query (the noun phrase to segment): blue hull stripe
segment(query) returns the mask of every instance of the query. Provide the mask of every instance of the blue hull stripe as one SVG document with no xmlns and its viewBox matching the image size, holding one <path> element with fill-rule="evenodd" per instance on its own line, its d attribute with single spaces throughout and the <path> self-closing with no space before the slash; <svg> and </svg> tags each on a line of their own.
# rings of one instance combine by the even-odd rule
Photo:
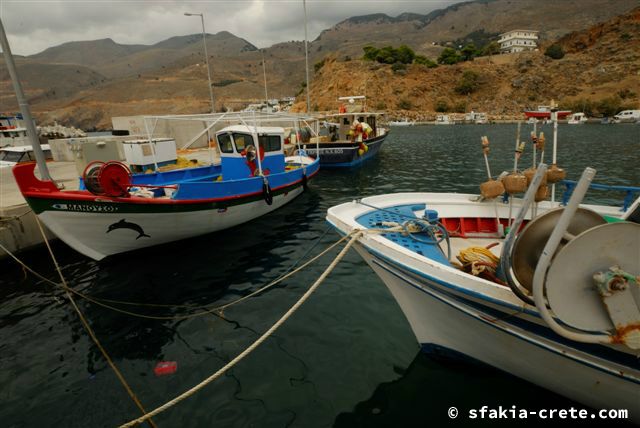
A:
<svg viewBox="0 0 640 428">
<path fill-rule="evenodd" d="M 443 294 L 462 305 L 474 308 L 489 318 L 496 318 L 507 325 L 518 328 L 568 347 L 576 351 L 591 354 L 606 361 L 629 367 L 634 370 L 638 370 L 638 359 L 633 355 L 619 352 L 599 345 L 582 344 L 564 339 L 548 328 L 497 310 L 469 300 L 462 297 L 433 287 L 429 284 L 427 289 L 391 269 L 383 263 L 374 259 L 375 264 L 414 288 L 427 294 L 434 298 L 487 325 L 539 347 L 592 368 L 633 383 L 640 384 L 640 379 L 626 375 L 616 370 L 606 368 L 569 354 L 565 353 L 561 350 L 500 326 L 483 318 L 479 315 L 475 316 L 461 309 L 438 294 Z M 368 248 L 366 248 L 371 254 L 388 262 L 393 266 L 402 270 L 398 265 Z"/>
</svg>

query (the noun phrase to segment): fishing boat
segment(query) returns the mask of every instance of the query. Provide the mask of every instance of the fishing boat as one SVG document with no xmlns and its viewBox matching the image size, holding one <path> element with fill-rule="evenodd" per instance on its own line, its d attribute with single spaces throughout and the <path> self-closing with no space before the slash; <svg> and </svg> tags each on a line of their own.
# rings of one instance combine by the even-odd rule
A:
<svg viewBox="0 0 640 428">
<path fill-rule="evenodd" d="M 308 181 L 319 171 L 319 161 L 303 154 L 301 147 L 296 156 L 284 156 L 284 122 L 301 123 L 317 133 L 317 123 L 314 118 L 299 116 L 287 116 L 279 114 L 227 113 L 183 117 L 183 120 L 198 121 L 205 125 L 200 135 L 216 130 L 211 143 L 219 149 L 220 164 L 172 170 L 163 172 L 158 169 L 148 174 L 132 174 L 128 165 L 117 161 L 91 163 L 84 169 L 81 191 L 60 191 L 54 181 L 37 178 L 34 174 L 35 163 L 13 166 L 13 173 L 22 194 L 39 219 L 60 239 L 79 252 L 96 260 L 112 255 L 226 229 L 249 221 L 274 210 L 291 201 L 306 189 Z M 154 150 L 150 134 L 147 152 L 153 155 Z M 155 124 L 159 121 L 156 117 L 148 119 Z"/>
<path fill-rule="evenodd" d="M 569 116 L 567 123 L 570 124 L 583 124 L 588 122 L 588 120 L 585 114 L 581 112 L 577 112 L 579 113 L 574 113 Z"/>
<path fill-rule="evenodd" d="M 450 120 L 450 117 L 447 115 L 440 114 L 436 116 L 436 119 L 434 123 L 436 125 L 451 125 L 455 124 L 455 122 Z"/>
<path fill-rule="evenodd" d="M 347 168 L 360 166 L 366 161 L 375 157 L 380 150 L 390 130 L 379 124 L 379 118 L 384 114 L 366 111 L 366 98 L 362 96 L 339 97 L 338 99 L 341 103 L 338 113 L 331 113 L 320 116 L 324 124 L 324 128 L 317 140 L 310 140 L 310 144 L 302 145 L 308 156 L 317 157 L 319 153 L 320 164 L 322 168 Z"/>
<path fill-rule="evenodd" d="M 530 203 L 542 178 L 532 184 L 525 197 L 513 202 L 520 212 L 506 239 L 500 231 L 510 224 L 507 206 L 467 194 L 405 193 L 375 196 L 331 207 L 326 219 L 342 234 L 363 233 L 354 247 L 388 288 L 405 315 L 420 345 L 425 352 L 483 362 L 594 408 L 628 409 L 632 420 L 640 422 L 638 399 L 640 392 L 640 287 L 638 283 L 640 268 L 640 198 L 623 213 L 618 207 L 578 205 L 593 174 L 579 182 L 566 208 L 547 201 L 538 204 L 536 217 L 532 217 Z M 500 274 L 500 269 L 509 273 L 506 280 Z"/>
<path fill-rule="evenodd" d="M 19 163 L 33 162 L 35 161 L 35 157 L 32 146 L 28 145 L 21 145 L 17 146 L 9 146 L 0 148 L 0 168 L 6 168 L 11 167 Z M 50 145 L 44 143 L 41 147 L 47 160 L 52 160 Z"/>
<path fill-rule="evenodd" d="M 2 114 L 0 117 L 0 147 L 13 146 L 20 146 L 29 145 L 30 141 L 27 135 L 27 129 L 22 124 L 22 115 L 10 115 Z"/>
<path fill-rule="evenodd" d="M 401 119 L 403 120 L 395 121 L 390 121 L 388 122 L 390 126 L 413 126 L 415 125 L 415 121 L 411 121 L 406 118 Z"/>
<path fill-rule="evenodd" d="M 556 110 L 554 106 L 539 105 L 536 110 L 530 110 L 524 111 L 525 117 L 528 119 L 532 118 L 540 120 L 551 120 L 552 116 L 552 112 L 557 113 L 558 119 L 565 119 L 572 112 L 568 110 Z"/>
</svg>

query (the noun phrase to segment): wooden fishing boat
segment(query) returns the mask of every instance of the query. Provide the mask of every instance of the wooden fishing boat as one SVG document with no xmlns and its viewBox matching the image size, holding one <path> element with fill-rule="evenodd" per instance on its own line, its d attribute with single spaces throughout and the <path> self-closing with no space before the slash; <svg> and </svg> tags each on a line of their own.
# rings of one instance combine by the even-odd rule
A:
<svg viewBox="0 0 640 428">
<path fill-rule="evenodd" d="M 315 157 L 319 155 L 321 168 L 347 168 L 359 166 L 376 156 L 380 150 L 390 130 L 378 124 L 382 113 L 366 112 L 365 96 L 354 96 L 352 97 L 342 97 L 338 100 L 347 103 L 341 105 L 338 113 L 322 115 L 320 119 L 324 121 L 324 126 L 317 141 L 312 140 L 310 145 L 305 146 L 306 154 Z"/>
<path fill-rule="evenodd" d="M 74 249 L 96 260 L 115 254 L 192 237 L 232 227 L 246 222 L 277 209 L 292 200 L 306 189 L 308 181 L 319 171 L 319 160 L 303 155 L 285 156 L 283 147 L 284 127 L 247 122 L 248 118 L 255 120 L 255 116 L 211 115 L 202 120 L 211 123 L 210 128 L 225 121 L 242 123 L 224 127 L 215 133 L 215 142 L 220 151 L 221 163 L 217 165 L 146 174 L 132 175 L 128 167 L 120 162 L 95 163 L 88 165 L 83 175 L 84 189 L 76 191 L 60 191 L 53 181 L 39 179 L 34 174 L 35 163 L 14 166 L 13 172 L 21 192 L 35 213 L 52 232 Z M 271 115 L 261 120 L 271 122 L 282 120 L 283 116 Z M 296 122 L 313 119 L 295 117 Z"/>
<path fill-rule="evenodd" d="M 640 198 L 624 213 L 617 207 L 578 205 L 584 190 L 574 192 L 575 199 L 564 209 L 548 201 L 539 203 L 537 217 L 532 217 L 528 201 L 534 196 L 538 181 L 524 199 L 514 200 L 514 206 L 520 209 L 522 222 L 513 224 L 512 233 L 504 238 L 497 224 L 507 227 L 509 215 L 506 205 L 463 194 L 409 193 L 382 195 L 342 204 L 328 209 L 327 220 L 342 234 L 364 231 L 355 247 L 361 256 L 386 285 L 406 317 L 423 351 L 440 355 L 466 358 L 488 364 L 596 409 L 627 409 L 631 420 L 640 422 L 638 399 L 640 392 L 640 257 Z M 564 236 L 568 239 L 558 250 L 558 244 Z"/>
</svg>

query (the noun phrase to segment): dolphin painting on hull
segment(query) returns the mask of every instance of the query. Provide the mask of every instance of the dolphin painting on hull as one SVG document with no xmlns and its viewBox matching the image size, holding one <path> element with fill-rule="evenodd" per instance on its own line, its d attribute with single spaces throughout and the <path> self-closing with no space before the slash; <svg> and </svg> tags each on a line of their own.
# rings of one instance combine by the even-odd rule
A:
<svg viewBox="0 0 640 428">
<path fill-rule="evenodd" d="M 135 238 L 136 240 L 142 237 L 150 237 L 150 235 L 145 234 L 143 229 L 140 225 L 126 221 L 126 219 L 123 219 L 118 222 L 112 224 L 108 226 L 108 230 L 104 233 L 108 233 L 114 230 L 119 229 L 130 229 L 138 233 L 138 236 Z"/>
</svg>

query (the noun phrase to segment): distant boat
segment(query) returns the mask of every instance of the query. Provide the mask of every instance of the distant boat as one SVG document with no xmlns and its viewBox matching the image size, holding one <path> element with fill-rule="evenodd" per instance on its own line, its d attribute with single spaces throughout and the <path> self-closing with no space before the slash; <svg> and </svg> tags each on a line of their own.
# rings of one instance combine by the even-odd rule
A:
<svg viewBox="0 0 640 428">
<path fill-rule="evenodd" d="M 539 105 L 536 110 L 530 110 L 524 111 L 525 117 L 529 118 L 542 119 L 550 119 L 551 117 L 552 110 L 551 106 Z M 557 111 L 557 115 L 558 119 L 563 119 L 567 117 L 572 112 L 567 110 L 561 110 Z"/>
<path fill-rule="evenodd" d="M 315 158 L 319 154 L 321 168 L 347 168 L 360 166 L 367 160 L 377 155 L 389 133 L 389 129 L 379 125 L 379 119 L 384 113 L 366 111 L 365 103 L 367 99 L 363 96 L 350 96 L 337 99 L 342 102 L 337 113 L 324 114 L 319 118 L 324 121 L 325 125 L 316 141 L 312 140 L 307 144 L 303 145 L 306 154 Z"/>
<path fill-rule="evenodd" d="M 27 135 L 27 130 L 23 125 L 22 121 L 23 119 L 21 115 L 0 115 L 0 147 L 11 146 L 22 146 L 29 145 L 30 141 Z"/>
<path fill-rule="evenodd" d="M 438 114 L 434 123 L 436 125 L 451 125 L 455 124 L 455 122 L 450 120 L 449 116 L 447 115 L 439 114 L 439 116 Z"/>
<path fill-rule="evenodd" d="M 581 112 L 578 113 L 574 113 L 568 117 L 568 124 L 583 124 L 587 122 L 588 120 L 585 114 Z"/>
<path fill-rule="evenodd" d="M 410 121 L 406 118 L 404 118 L 400 121 L 390 121 L 389 124 L 391 126 L 411 126 L 415 125 L 416 121 Z"/>
<path fill-rule="evenodd" d="M 471 112 L 466 114 L 465 117 L 465 123 L 481 124 L 485 124 L 489 122 L 488 121 L 486 113 L 478 112 L 471 111 Z"/>
<path fill-rule="evenodd" d="M 0 148 L 0 168 L 11 167 L 19 163 L 34 162 L 36 159 L 31 145 L 19 145 L 17 146 L 9 146 Z M 47 160 L 53 159 L 52 158 L 50 147 L 47 143 L 41 146 Z"/>
</svg>

